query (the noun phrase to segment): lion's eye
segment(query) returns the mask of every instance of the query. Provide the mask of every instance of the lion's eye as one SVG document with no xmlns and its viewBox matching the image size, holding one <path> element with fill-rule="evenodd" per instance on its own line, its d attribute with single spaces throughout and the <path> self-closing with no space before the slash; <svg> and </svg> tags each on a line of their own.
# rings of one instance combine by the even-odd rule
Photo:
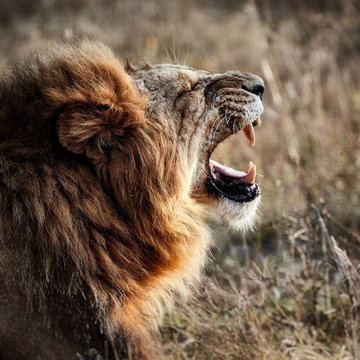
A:
<svg viewBox="0 0 360 360">
<path fill-rule="evenodd" d="M 193 85 L 192 90 L 197 90 L 198 88 L 202 88 L 206 86 L 208 82 L 206 79 L 204 79 L 199 81 Z"/>
</svg>

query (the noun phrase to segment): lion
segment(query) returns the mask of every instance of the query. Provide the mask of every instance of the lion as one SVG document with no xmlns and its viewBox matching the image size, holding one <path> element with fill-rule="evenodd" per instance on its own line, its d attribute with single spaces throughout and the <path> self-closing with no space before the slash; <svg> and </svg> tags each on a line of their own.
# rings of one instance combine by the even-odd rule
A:
<svg viewBox="0 0 360 360">
<path fill-rule="evenodd" d="M 34 54 L 2 73 L 0 82 L 0 358 L 9 360 L 28 359 L 89 359 L 93 358 L 154 360 L 163 358 L 157 339 L 157 332 L 164 310 L 170 310 L 175 298 L 184 298 L 199 284 L 211 242 L 210 232 L 206 223 L 206 210 L 208 206 L 215 208 L 226 221 L 240 229 L 251 228 L 260 199 L 260 188 L 255 182 L 256 167 L 251 161 L 245 172 L 233 169 L 214 161 L 211 156 L 217 145 L 233 134 L 243 131 L 251 144 L 255 143 L 254 126 L 259 125 L 263 108 L 261 98 L 265 85 L 259 76 L 237 71 L 214 73 L 178 65 L 148 65 L 136 67 L 118 60 L 108 47 L 98 42 L 82 41 L 74 44 L 61 43 Z"/>
</svg>

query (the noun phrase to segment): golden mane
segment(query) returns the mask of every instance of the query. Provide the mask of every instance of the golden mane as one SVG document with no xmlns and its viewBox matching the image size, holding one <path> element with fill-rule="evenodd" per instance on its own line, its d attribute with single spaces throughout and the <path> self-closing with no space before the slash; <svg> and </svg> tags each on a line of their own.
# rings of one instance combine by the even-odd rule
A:
<svg viewBox="0 0 360 360">
<path fill-rule="evenodd" d="M 25 260 L 21 281 L 28 301 L 35 302 L 32 306 L 47 307 L 49 291 L 56 301 L 63 296 L 79 299 L 84 286 L 90 290 L 85 295 L 87 306 L 94 309 L 94 317 L 100 318 L 110 334 L 121 327 L 126 334 L 132 334 L 144 338 L 160 319 L 163 306 L 171 306 L 173 290 L 183 295 L 189 286 L 199 279 L 209 241 L 209 233 L 202 223 L 200 207 L 190 200 L 179 152 L 160 129 L 165 124 L 149 122 L 145 114 L 146 100 L 137 94 L 122 65 L 107 48 L 99 44 L 84 43 L 80 48 L 60 46 L 31 60 L 26 67 L 18 67 L 1 82 L 1 104 L 8 104 L 12 113 L 1 110 L 1 205 L 3 217 L 1 222 L 2 246 L 10 257 L 4 260 L 6 269 Z M 115 134 L 118 147 L 116 160 L 110 163 L 105 153 L 99 150 L 104 143 L 108 144 Z M 58 149 L 52 141 L 54 120 L 57 128 L 59 141 L 67 150 Z M 34 93 L 40 94 L 35 105 L 24 100 Z M 8 121 L 24 113 L 28 115 L 17 122 Z M 93 166 L 89 170 L 88 159 L 92 161 Z M 20 238 L 18 247 L 13 241 Z M 9 137 L 10 132 L 16 132 L 15 136 Z M 20 95 L 24 101 L 16 101 Z"/>
<path fill-rule="evenodd" d="M 237 221 L 236 214 L 255 213 L 259 192 L 256 184 L 247 182 L 254 174 L 247 175 L 239 182 L 241 199 L 246 195 L 246 202 L 223 200 L 224 196 L 209 188 L 207 164 L 210 154 L 201 148 L 210 142 L 206 140 L 217 110 L 206 108 L 206 94 L 214 94 L 214 85 L 207 93 L 205 81 L 199 82 L 200 77 L 211 78 L 208 73 L 183 67 L 128 69 L 103 44 L 85 41 L 79 44 L 61 44 L 36 54 L 11 69 L 0 78 L 0 279 L 3 291 L 0 297 L 0 355 L 10 359 L 73 359 L 75 353 L 86 354 L 92 346 L 104 353 L 104 341 L 110 341 L 113 346 L 111 358 L 157 359 L 161 356 L 154 341 L 154 333 L 161 320 L 164 308 L 172 308 L 174 295 L 185 296 L 200 279 L 210 242 L 209 230 L 204 221 L 201 202 L 209 203 L 206 192 Z M 236 105 L 241 107 L 241 114 L 252 111 L 238 123 L 245 126 L 263 111 L 261 102 L 255 92 L 249 92 L 248 88 L 262 85 L 259 78 L 245 74 L 242 79 L 247 82 Z M 219 142 L 229 135 L 229 128 L 225 128 L 217 134 Z M 195 81 L 206 89 L 195 92 Z M 225 83 L 230 75 L 225 74 Z"/>
</svg>

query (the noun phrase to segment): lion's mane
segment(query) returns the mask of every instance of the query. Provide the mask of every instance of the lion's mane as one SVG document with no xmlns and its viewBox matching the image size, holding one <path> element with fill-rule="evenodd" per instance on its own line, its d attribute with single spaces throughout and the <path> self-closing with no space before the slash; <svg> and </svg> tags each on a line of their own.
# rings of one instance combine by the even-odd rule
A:
<svg viewBox="0 0 360 360">
<path fill-rule="evenodd" d="M 110 337 L 120 331 L 135 344 L 148 336 L 160 318 L 163 307 L 171 306 L 173 292 L 184 295 L 199 279 L 209 244 L 209 233 L 203 222 L 201 209 L 189 196 L 189 182 L 184 156 L 172 137 L 174 129 L 165 118 L 152 119 L 156 116 L 145 111 L 147 99 L 137 93 L 123 65 L 116 59 L 108 48 L 98 44 L 83 42 L 80 46 L 58 45 L 50 51 L 39 53 L 5 73 L 0 81 L 0 279 L 2 287 L 0 325 L 12 322 L 15 330 L 7 332 L 0 326 L 0 336 L 4 339 L 20 337 L 18 333 L 29 324 L 41 324 L 46 320 L 50 329 L 57 328 L 60 334 L 80 326 L 74 333 L 80 334 L 94 322 Z M 15 312 L 23 306 L 28 312 L 29 322 L 22 324 Z M 146 358 L 145 351 L 140 349 L 138 357 Z"/>
</svg>

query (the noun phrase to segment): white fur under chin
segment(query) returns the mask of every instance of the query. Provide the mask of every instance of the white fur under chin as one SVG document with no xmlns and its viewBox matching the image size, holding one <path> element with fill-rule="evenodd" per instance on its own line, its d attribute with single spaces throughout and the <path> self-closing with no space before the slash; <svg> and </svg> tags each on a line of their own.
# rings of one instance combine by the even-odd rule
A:
<svg viewBox="0 0 360 360">
<path fill-rule="evenodd" d="M 238 203 L 225 198 L 223 198 L 217 202 L 217 210 L 225 221 L 229 223 L 230 226 L 238 230 L 245 232 L 254 228 L 257 215 L 257 210 L 261 200 L 260 196 L 254 200 L 250 202 L 246 203 Z"/>
</svg>

